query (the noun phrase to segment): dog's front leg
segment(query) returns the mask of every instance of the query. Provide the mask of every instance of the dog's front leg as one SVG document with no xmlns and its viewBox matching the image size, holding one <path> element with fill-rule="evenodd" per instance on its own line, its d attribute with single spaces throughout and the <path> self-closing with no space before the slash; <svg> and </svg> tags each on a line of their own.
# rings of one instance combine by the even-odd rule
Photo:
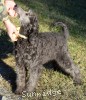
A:
<svg viewBox="0 0 86 100">
<path fill-rule="evenodd" d="M 17 88 L 15 92 L 17 94 L 21 94 L 25 87 L 26 75 L 25 67 L 22 65 L 21 66 L 17 64 L 16 68 L 17 66 L 16 70 L 17 76 L 16 84 L 17 82 Z"/>
<path fill-rule="evenodd" d="M 29 93 L 33 91 L 35 87 L 41 73 L 41 68 L 43 68 L 39 65 L 37 65 L 35 66 L 30 68 L 30 74 L 29 79 L 27 83 L 26 91 Z"/>
</svg>

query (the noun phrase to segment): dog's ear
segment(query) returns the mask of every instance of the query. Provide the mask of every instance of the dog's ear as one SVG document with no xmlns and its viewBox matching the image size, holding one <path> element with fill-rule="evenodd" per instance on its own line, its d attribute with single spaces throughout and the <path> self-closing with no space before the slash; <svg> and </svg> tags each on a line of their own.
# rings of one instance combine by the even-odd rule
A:
<svg viewBox="0 0 86 100">
<path fill-rule="evenodd" d="M 28 12 L 30 18 L 36 21 L 37 20 L 38 20 L 36 13 L 34 11 L 30 9 Z"/>
<path fill-rule="evenodd" d="M 30 16 L 31 14 L 31 16 L 35 14 L 33 11 L 33 10 L 30 9 L 28 12 Z"/>
</svg>

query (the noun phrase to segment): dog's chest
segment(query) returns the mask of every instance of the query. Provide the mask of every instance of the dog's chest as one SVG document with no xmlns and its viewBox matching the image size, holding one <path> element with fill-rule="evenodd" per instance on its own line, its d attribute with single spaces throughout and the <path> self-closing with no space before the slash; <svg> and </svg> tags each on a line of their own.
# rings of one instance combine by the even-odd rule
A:
<svg viewBox="0 0 86 100">
<path fill-rule="evenodd" d="M 31 59 L 32 60 L 34 60 L 36 58 L 37 52 L 37 43 L 34 41 L 36 40 L 32 41 L 30 44 L 28 41 L 17 41 L 14 47 L 14 50 L 15 56 L 17 59 L 21 59 L 25 61 L 27 61 Z"/>
</svg>

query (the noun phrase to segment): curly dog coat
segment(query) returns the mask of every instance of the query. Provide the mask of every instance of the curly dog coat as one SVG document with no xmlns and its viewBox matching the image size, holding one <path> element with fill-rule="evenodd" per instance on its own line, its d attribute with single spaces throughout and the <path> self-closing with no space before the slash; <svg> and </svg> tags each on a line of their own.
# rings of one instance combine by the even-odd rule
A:
<svg viewBox="0 0 86 100">
<path fill-rule="evenodd" d="M 21 23 L 20 34 L 22 34 L 29 38 L 27 39 L 22 39 L 20 38 L 16 43 L 15 41 L 14 49 L 16 61 L 16 65 L 17 79 L 17 86 L 16 93 L 21 93 L 26 88 L 27 91 L 29 92 L 33 91 L 35 87 L 41 72 L 42 66 L 46 63 L 53 60 L 60 65 L 56 67 L 60 67 L 63 71 L 67 73 L 73 78 L 74 82 L 79 84 L 81 83 L 80 74 L 79 68 L 74 65 L 73 61 L 70 57 L 70 53 L 69 55 L 67 44 L 68 32 L 67 26 L 64 23 L 60 22 L 55 23 L 57 26 L 57 24 L 63 27 L 63 34 L 56 33 L 52 32 L 48 32 L 40 33 L 38 31 L 38 22 L 36 14 L 30 10 L 27 12 L 26 12 L 21 8 L 16 5 L 14 8 L 14 10 L 18 13 L 19 19 Z M 29 71 L 29 78 L 27 82 L 26 83 L 26 79 L 27 71 Z"/>
</svg>

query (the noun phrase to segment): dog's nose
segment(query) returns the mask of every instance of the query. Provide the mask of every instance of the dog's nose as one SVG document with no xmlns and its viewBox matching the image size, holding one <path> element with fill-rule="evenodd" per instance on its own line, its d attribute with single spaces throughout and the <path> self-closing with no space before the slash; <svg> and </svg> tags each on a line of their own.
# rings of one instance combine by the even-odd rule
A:
<svg viewBox="0 0 86 100">
<path fill-rule="evenodd" d="M 13 9 L 14 10 L 16 10 L 18 6 L 17 4 L 16 4 Z"/>
</svg>

